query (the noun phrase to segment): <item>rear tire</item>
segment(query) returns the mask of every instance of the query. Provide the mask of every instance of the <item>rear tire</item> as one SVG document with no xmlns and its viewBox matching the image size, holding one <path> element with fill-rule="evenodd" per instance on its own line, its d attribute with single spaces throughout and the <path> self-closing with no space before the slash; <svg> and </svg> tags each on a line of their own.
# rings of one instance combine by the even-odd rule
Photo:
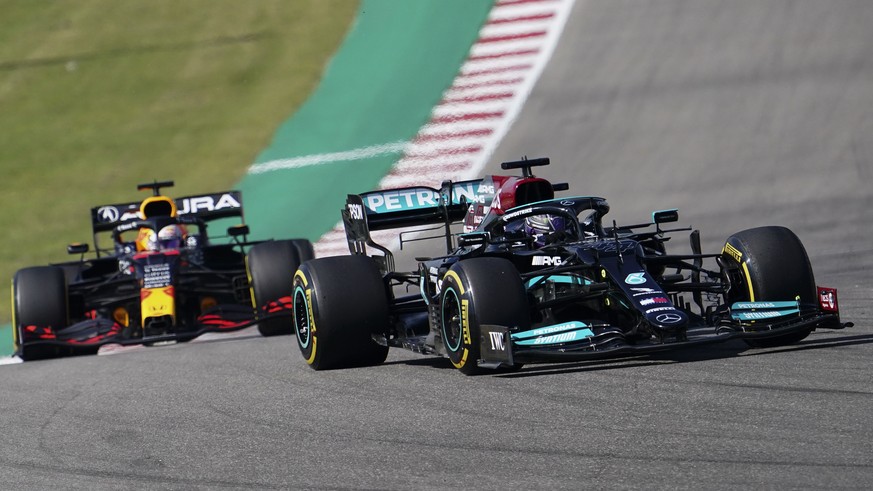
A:
<svg viewBox="0 0 873 491">
<path fill-rule="evenodd" d="M 455 263 L 443 278 L 440 300 L 440 331 L 446 353 L 453 365 L 466 375 L 472 375 L 483 372 L 477 364 L 480 357 L 480 325 L 491 324 L 529 329 L 531 324 L 527 297 L 518 271 L 510 261 L 502 258 L 473 258 Z M 515 370 L 521 368 L 520 364 L 509 368 Z"/>
<path fill-rule="evenodd" d="M 353 255 L 314 259 L 301 265 L 295 276 L 293 301 L 294 323 L 299 348 L 306 362 L 315 370 L 377 365 L 383 363 L 387 357 L 388 347 L 373 341 L 373 334 L 384 333 L 389 323 L 388 295 L 386 285 L 375 262 L 367 256 Z"/>
<path fill-rule="evenodd" d="M 280 240 L 260 243 L 252 247 L 247 256 L 246 261 L 248 273 L 252 291 L 252 298 L 258 324 L 258 330 L 264 336 L 287 335 L 293 332 L 291 320 L 286 317 L 270 318 L 264 318 L 268 311 L 280 309 L 290 304 L 293 291 L 293 282 L 294 274 L 301 263 L 299 249 L 295 240 Z"/>
<path fill-rule="evenodd" d="M 776 226 L 768 226 L 741 231 L 728 238 L 722 257 L 726 263 L 737 266 L 739 272 L 736 276 L 739 282 L 732 282 L 732 290 L 729 296 L 729 302 L 744 301 L 793 301 L 799 298 L 801 303 L 817 303 L 816 286 L 811 265 L 804 247 L 798 237 L 788 228 Z M 771 338 L 743 340 L 751 347 L 772 347 L 795 343 L 807 337 L 813 329 L 809 329 Z"/>
<path fill-rule="evenodd" d="M 296 239 L 292 241 L 298 249 L 299 260 L 301 264 L 307 261 L 315 258 L 314 248 L 312 244 L 309 240 L 303 239 Z"/>
<path fill-rule="evenodd" d="M 56 333 L 69 325 L 67 283 L 63 269 L 55 266 L 41 266 L 22 269 L 15 274 L 13 281 L 12 304 L 14 345 L 17 354 L 24 360 L 46 359 L 61 356 L 61 350 L 54 346 L 29 346 L 25 341 L 25 330 L 31 327 L 38 330 L 49 328 L 51 332 Z"/>
</svg>

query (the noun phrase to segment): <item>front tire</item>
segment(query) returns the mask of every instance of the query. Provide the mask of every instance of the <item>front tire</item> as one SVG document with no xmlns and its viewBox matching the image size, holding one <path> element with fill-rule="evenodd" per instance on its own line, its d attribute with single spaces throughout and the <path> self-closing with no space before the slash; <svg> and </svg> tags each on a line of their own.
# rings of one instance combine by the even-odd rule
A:
<svg viewBox="0 0 873 491">
<path fill-rule="evenodd" d="M 246 257 L 246 261 L 254 309 L 258 320 L 258 330 L 264 336 L 288 335 L 292 333 L 292 323 L 287 317 L 271 317 L 267 315 L 290 305 L 293 292 L 293 277 L 301 262 L 299 240 L 279 240 L 264 242 L 253 246 Z"/>
<path fill-rule="evenodd" d="M 63 269 L 55 266 L 40 266 L 21 269 L 15 275 L 13 281 L 12 304 L 14 347 L 17 354 L 25 361 L 30 360 L 52 358 L 61 355 L 60 348 L 52 346 L 28 346 L 26 338 L 34 335 L 30 330 L 38 331 L 45 334 L 58 332 L 69 325 L 67 283 Z"/>
<path fill-rule="evenodd" d="M 378 267 L 370 257 L 359 255 L 314 259 L 303 264 L 295 275 L 293 300 L 294 324 L 299 348 L 308 365 L 315 370 L 379 365 L 385 361 L 389 347 L 373 340 L 373 334 L 384 333 L 389 324 L 388 293 Z"/>
<path fill-rule="evenodd" d="M 798 298 L 801 303 L 817 303 L 816 286 L 811 265 L 804 247 L 798 237 L 788 228 L 776 226 L 768 226 L 741 231 L 728 238 L 722 257 L 726 264 L 733 265 L 736 269 L 728 298 L 730 303 L 738 301 L 793 301 Z M 795 343 L 807 337 L 813 329 L 808 329 L 770 338 L 743 340 L 751 347 L 773 347 Z"/>
<path fill-rule="evenodd" d="M 500 258 L 473 258 L 455 263 L 443 277 L 440 298 L 440 331 L 445 351 L 454 366 L 467 376 L 482 372 L 477 363 L 480 357 L 480 325 L 491 324 L 529 329 L 531 324 L 527 297 L 518 271 L 510 261 Z M 519 369 L 519 365 L 510 369 Z"/>
</svg>

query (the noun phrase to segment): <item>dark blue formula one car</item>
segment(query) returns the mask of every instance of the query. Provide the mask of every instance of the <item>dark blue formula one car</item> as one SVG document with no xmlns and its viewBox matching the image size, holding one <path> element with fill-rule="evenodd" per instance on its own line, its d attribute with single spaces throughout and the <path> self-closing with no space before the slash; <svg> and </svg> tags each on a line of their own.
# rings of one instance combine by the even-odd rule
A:
<svg viewBox="0 0 873 491">
<path fill-rule="evenodd" d="M 71 244 L 67 251 L 80 256 L 79 260 L 52 265 L 23 268 L 13 278 L 13 331 L 16 354 L 26 360 L 95 353 L 100 346 L 108 344 L 150 344 L 189 340 L 207 332 L 233 331 L 256 324 L 263 335 L 291 334 L 288 320 L 292 289 L 292 275 L 301 262 L 313 257 L 313 246 L 305 239 L 252 242 L 247 240 L 248 226 L 241 224 L 228 228 L 228 242 L 218 243 L 208 232 L 209 224 L 218 219 L 243 219 L 241 192 L 233 191 L 184 197 L 175 200 L 160 193 L 160 189 L 174 185 L 169 181 L 140 185 L 139 190 L 151 190 L 153 195 L 141 201 L 95 207 L 91 211 L 95 257 L 84 257 L 90 248 L 87 244 Z"/>
<path fill-rule="evenodd" d="M 524 363 L 573 361 L 671 349 L 738 338 L 755 347 L 774 346 L 798 342 L 816 328 L 842 328 L 835 289 L 817 287 L 805 249 L 796 235 L 786 228 L 773 226 L 745 230 L 729 236 L 720 253 L 702 254 L 699 231 L 688 228 L 665 230 L 664 225 L 678 220 L 677 210 L 656 211 L 650 223 L 623 226 L 603 224 L 610 205 L 602 197 L 555 197 L 555 191 L 568 188 L 534 176 L 531 167 L 548 164 L 548 158 L 504 163 L 502 169 L 522 169 L 522 176 L 489 176 L 480 180 L 443 184 L 441 189 L 417 187 L 350 195 L 342 213 L 351 255 L 317 259 L 302 265 L 295 276 L 293 300 L 294 322 L 299 347 L 307 363 L 314 369 L 372 365 L 384 362 L 389 347 L 401 347 L 422 353 L 446 355 L 459 370 L 468 375 L 490 368 L 518 369 Z M 396 272 L 391 250 L 372 241 L 369 231 L 434 223 L 446 241 L 447 253 L 441 257 L 419 258 L 417 271 Z M 666 247 L 671 232 L 690 231 L 690 254 L 669 254 Z M 452 235 L 452 224 L 463 222 L 464 233 Z M 419 240 L 403 233 L 400 240 Z"/>
</svg>

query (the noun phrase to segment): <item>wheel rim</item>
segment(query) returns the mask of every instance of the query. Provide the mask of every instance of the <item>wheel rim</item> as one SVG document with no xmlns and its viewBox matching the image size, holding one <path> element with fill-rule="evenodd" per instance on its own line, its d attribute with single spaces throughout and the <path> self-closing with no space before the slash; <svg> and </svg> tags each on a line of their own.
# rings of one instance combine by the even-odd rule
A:
<svg viewBox="0 0 873 491">
<path fill-rule="evenodd" d="M 299 345 L 303 349 L 307 349 L 311 341 L 311 320 L 309 314 L 310 310 L 304 289 L 299 286 L 295 289 L 293 305 L 295 329 Z"/>
<path fill-rule="evenodd" d="M 462 340 L 462 325 L 460 299 L 454 289 L 450 287 L 445 290 L 442 302 L 441 309 L 442 313 L 441 318 L 443 338 L 447 349 L 452 352 L 456 352 L 460 349 Z"/>
</svg>

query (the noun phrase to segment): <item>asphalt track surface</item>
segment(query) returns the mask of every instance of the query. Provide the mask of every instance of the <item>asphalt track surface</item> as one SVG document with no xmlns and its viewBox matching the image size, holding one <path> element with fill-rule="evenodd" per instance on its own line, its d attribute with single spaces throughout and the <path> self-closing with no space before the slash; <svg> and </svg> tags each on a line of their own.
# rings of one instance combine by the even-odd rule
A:
<svg viewBox="0 0 873 491">
<path fill-rule="evenodd" d="M 716 249 L 730 232 L 771 223 L 791 227 L 807 245 L 818 283 L 840 288 L 843 318 L 857 325 L 845 331 L 818 331 L 796 346 L 753 351 L 736 341 L 699 351 L 607 362 L 531 366 L 513 375 L 464 377 L 443 361 L 393 349 L 385 366 L 318 373 L 306 367 L 291 339 L 251 337 L 148 349 L 109 356 L 77 358 L 2 367 L 0 407 L 5 424 L 0 441 L 0 484 L 3 488 L 126 489 L 394 489 L 763 488 L 869 489 L 873 484 L 873 316 L 871 310 L 873 263 L 873 76 L 873 3 L 866 1 L 579 1 L 551 62 L 493 160 L 548 155 L 555 163 L 541 175 L 570 182 L 573 193 L 607 196 L 619 223 L 644 221 L 651 210 L 678 206 L 683 223 L 702 229 L 705 250 Z"/>
</svg>

